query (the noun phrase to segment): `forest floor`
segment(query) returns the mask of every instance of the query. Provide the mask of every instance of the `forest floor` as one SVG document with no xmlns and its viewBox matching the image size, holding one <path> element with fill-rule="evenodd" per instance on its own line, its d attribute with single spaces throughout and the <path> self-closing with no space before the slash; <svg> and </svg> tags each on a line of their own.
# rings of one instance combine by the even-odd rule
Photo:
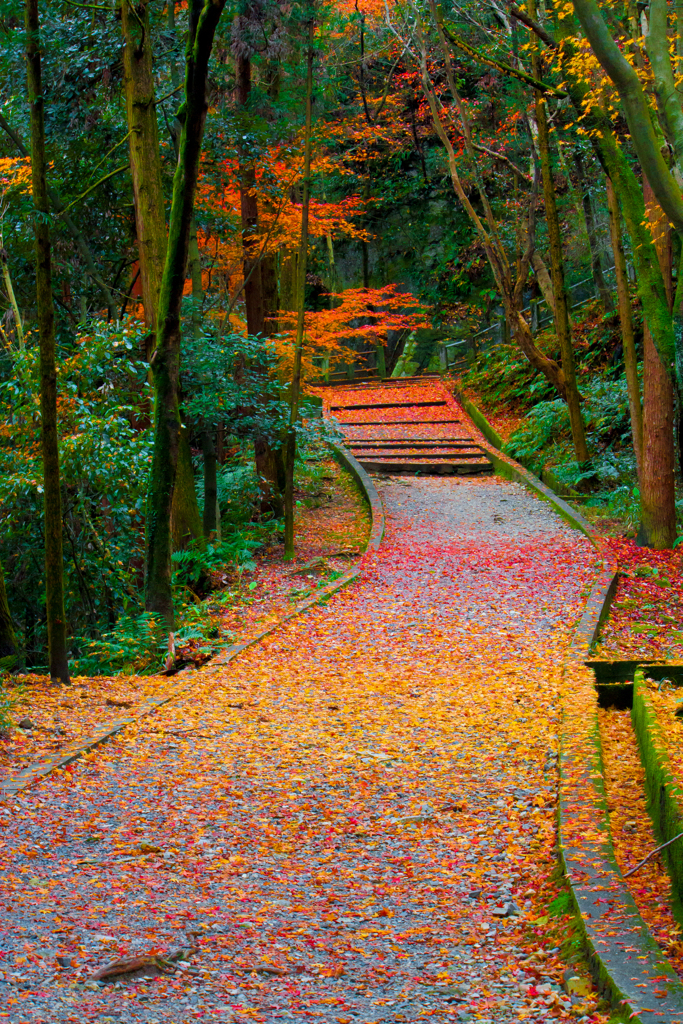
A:
<svg viewBox="0 0 683 1024">
<path fill-rule="evenodd" d="M 239 572 L 227 565 L 225 573 L 216 573 L 216 589 L 209 595 L 208 604 L 217 635 L 217 650 L 232 644 L 245 642 L 292 611 L 295 604 L 345 572 L 365 549 L 369 528 L 369 512 L 354 480 L 332 459 L 319 460 L 303 476 L 296 498 L 295 525 L 298 552 L 294 563 L 285 563 L 283 544 L 271 546 L 254 554 L 254 568 Z M 125 674 L 91 677 L 73 676 L 71 688 L 54 687 L 46 675 L 7 675 L 2 685 L 13 725 L 0 736 L 0 780 L 38 760 L 58 756 L 64 748 L 87 737 L 123 714 L 134 714 L 138 705 L 170 688 L 166 676 Z M 178 651 L 191 665 L 196 654 L 192 644 Z M 158 665 L 163 666 L 163 651 L 159 652 Z"/>
<path fill-rule="evenodd" d="M 590 993 L 569 998 L 562 988 L 571 924 L 555 872 L 559 692 L 563 653 L 596 571 L 595 550 L 545 505 L 516 485 L 489 478 L 392 478 L 378 481 L 387 513 L 387 535 L 378 553 L 364 557 L 361 579 L 245 651 L 228 666 L 200 671 L 195 687 L 92 754 L 30 789 L 0 811 L 3 822 L 0 986 L 6 995 L 0 1016 L 13 1022 L 110 1021 L 183 1024 L 193 1020 L 412 1024 L 427 1017 L 482 1022 L 603 1020 Z M 132 960 L 138 973 L 95 975 L 118 958 Z"/>
</svg>

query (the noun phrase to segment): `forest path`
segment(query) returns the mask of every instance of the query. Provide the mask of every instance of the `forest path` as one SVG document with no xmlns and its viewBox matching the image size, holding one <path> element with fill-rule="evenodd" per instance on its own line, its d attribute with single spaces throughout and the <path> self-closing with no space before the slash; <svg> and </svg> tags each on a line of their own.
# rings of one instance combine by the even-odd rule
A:
<svg viewBox="0 0 683 1024">
<path fill-rule="evenodd" d="M 387 515 L 387 536 L 356 584 L 281 628 L 221 671 L 201 673 L 196 689 L 2 809 L 0 990 L 5 994 L 4 1018 L 14 1022 L 108 1021 L 143 1022 L 235 1021 L 416 1022 L 424 1017 L 486 1022 L 567 1020 L 556 983 L 562 966 L 531 918 L 542 912 L 535 897 L 555 865 L 556 750 L 561 659 L 597 559 L 589 542 L 522 487 L 491 478 L 401 478 L 379 481 Z M 106 962 L 152 950 L 166 953 L 195 944 L 188 972 L 100 987 L 91 977 Z M 499 917 L 514 902 L 523 916 Z"/>
</svg>

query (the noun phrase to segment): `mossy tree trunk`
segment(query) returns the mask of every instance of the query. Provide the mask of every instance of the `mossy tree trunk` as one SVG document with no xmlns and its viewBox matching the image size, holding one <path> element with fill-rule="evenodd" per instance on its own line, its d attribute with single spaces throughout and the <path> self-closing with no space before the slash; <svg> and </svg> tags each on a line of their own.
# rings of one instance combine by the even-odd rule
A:
<svg viewBox="0 0 683 1024">
<path fill-rule="evenodd" d="M 0 668 L 7 670 L 14 667 L 17 659 L 18 649 L 8 602 L 2 565 L 0 567 Z"/>
<path fill-rule="evenodd" d="M 161 614 L 171 627 L 173 623 L 173 602 L 171 584 L 171 509 L 181 430 L 178 387 L 181 332 L 181 308 L 203 133 L 207 109 L 206 88 L 207 70 L 215 32 L 226 0 L 190 0 L 188 32 L 186 50 L 185 97 L 178 163 L 174 177 L 167 252 L 162 280 L 158 315 L 157 346 L 152 361 L 155 396 L 153 457 L 147 497 L 145 602 L 147 610 Z"/>
<path fill-rule="evenodd" d="M 285 450 L 285 474 L 284 515 L 285 521 L 284 554 L 286 561 L 294 558 L 294 474 L 296 454 L 296 427 L 298 422 L 305 315 L 305 295 L 308 243 L 308 229 L 310 192 L 312 125 L 312 102 L 314 21 L 309 21 L 307 64 L 305 129 L 301 234 L 297 268 L 298 272 L 297 317 L 293 373 L 290 398 L 290 417 Z"/>
<path fill-rule="evenodd" d="M 167 237 L 158 132 L 153 67 L 152 43 L 149 15 L 149 0 L 123 0 L 120 7 L 124 47 L 123 52 L 124 82 L 128 127 L 130 135 L 129 152 L 133 191 L 141 286 L 145 318 L 153 337 L 157 324 L 156 320 L 166 251 Z"/>
<path fill-rule="evenodd" d="M 178 455 L 172 503 L 171 520 L 171 535 L 173 550 L 182 550 L 192 541 L 198 541 L 201 548 L 205 547 L 203 526 L 196 497 L 196 491 L 192 458 L 187 427 L 181 426 L 178 443 Z"/>
<path fill-rule="evenodd" d="M 211 429 L 207 427 L 202 434 L 203 463 L 204 467 L 204 500 L 203 527 L 204 535 L 207 540 L 212 537 L 217 538 L 220 528 L 220 523 L 218 507 L 217 468 L 217 456 Z"/>
<path fill-rule="evenodd" d="M 41 70 L 41 47 L 38 8 L 38 0 L 26 0 L 25 15 L 28 85 L 31 120 L 31 159 L 33 204 L 35 208 L 34 225 L 36 244 L 36 280 L 38 323 L 40 350 L 40 384 L 41 430 L 44 486 L 46 601 L 49 665 L 52 681 L 69 684 L 63 585 L 63 547 L 57 412 L 57 389 L 51 255 L 44 120 L 44 101 Z"/>
<path fill-rule="evenodd" d="M 674 416 L 674 395 L 672 381 L 658 354 L 646 318 L 644 336 L 643 394 L 643 451 L 640 487 L 641 499 L 641 525 L 638 539 L 641 544 L 658 549 L 670 548 L 676 538 Z M 669 305 L 673 304 L 672 255 L 670 226 L 655 198 L 648 181 L 644 177 L 643 186 L 645 205 Z"/>
<path fill-rule="evenodd" d="M 149 19 L 149 0 L 141 0 L 135 5 L 124 2 L 121 6 L 121 17 L 124 40 L 124 82 L 130 143 L 129 147 L 140 273 L 145 320 L 150 328 L 147 345 L 147 357 L 151 357 L 155 345 L 161 284 L 167 248 L 167 235 L 154 84 L 152 43 Z M 179 467 L 173 493 L 171 517 L 171 533 L 174 547 L 186 546 L 188 537 L 203 540 L 189 445 L 186 440 L 178 449 Z M 198 319 L 203 293 L 194 217 L 190 228 L 189 257 L 193 289 L 193 328 L 198 332 Z M 181 125 L 174 119 L 173 141 L 178 152 Z M 174 31 L 173 4 L 169 4 L 168 31 Z M 176 65 L 172 62 L 172 83 L 177 86 L 180 80 Z"/>
</svg>

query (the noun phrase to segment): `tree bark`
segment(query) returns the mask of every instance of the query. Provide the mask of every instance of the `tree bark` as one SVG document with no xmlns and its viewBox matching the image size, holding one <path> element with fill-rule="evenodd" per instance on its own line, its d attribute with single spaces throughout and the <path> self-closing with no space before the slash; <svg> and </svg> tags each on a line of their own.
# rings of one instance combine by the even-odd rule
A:
<svg viewBox="0 0 683 1024">
<path fill-rule="evenodd" d="M 215 31 L 226 0 L 191 0 L 186 58 L 184 117 L 180 141 L 178 163 L 174 177 L 168 245 L 160 293 L 157 334 L 157 346 L 152 362 L 155 396 L 153 457 L 147 497 L 145 598 L 147 610 L 161 614 L 172 629 L 174 615 L 171 582 L 171 541 L 170 524 L 172 499 L 177 464 L 180 429 L 178 386 L 181 331 L 180 317 L 203 133 L 207 109 L 206 78 Z"/>
<path fill-rule="evenodd" d="M 217 478 L 217 457 L 211 429 L 207 428 L 202 432 L 202 441 L 204 472 L 204 498 L 203 527 L 204 535 L 207 540 L 213 536 L 215 540 L 219 530 L 219 520 Z"/>
<path fill-rule="evenodd" d="M 643 436 L 643 453 L 640 491 L 641 523 L 638 539 L 640 545 L 660 549 L 671 548 L 676 536 L 673 412 L 673 388 L 653 343 L 649 328 L 646 321 L 644 333 Z"/>
<path fill-rule="evenodd" d="M 296 425 L 298 420 L 305 316 L 305 292 L 308 245 L 308 226 L 310 199 L 312 112 L 312 100 L 314 23 L 312 18 L 309 22 L 307 64 L 305 132 L 301 235 L 298 262 L 297 326 L 295 344 L 293 373 L 290 400 L 290 418 L 286 441 L 284 511 L 285 519 L 284 560 L 292 560 L 294 556 L 294 473 L 296 453 Z"/>
<path fill-rule="evenodd" d="M 610 233 L 614 258 L 619 312 L 625 373 L 627 383 L 629 407 L 632 435 L 638 478 L 640 482 L 642 470 L 643 440 L 643 417 L 637 366 L 637 356 L 635 344 L 631 303 L 621 229 L 621 215 L 611 181 L 608 176 L 606 180 L 610 223 Z"/>
<path fill-rule="evenodd" d="M 546 103 L 544 96 L 537 90 L 535 96 L 535 104 L 539 152 L 544 194 L 546 221 L 549 239 L 553 290 L 555 301 L 555 329 L 560 347 L 567 403 L 576 458 L 579 465 L 587 462 L 589 458 L 580 401 L 576 379 L 567 294 L 565 286 L 561 236 L 550 156 L 549 134 Z M 541 74 L 541 63 L 537 45 L 532 52 L 532 72 L 537 81 Z M 529 0 L 527 6 L 531 19 L 536 17 L 535 0 Z"/>
<path fill-rule="evenodd" d="M 240 195 L 243 256 L 244 292 L 248 333 L 253 336 L 261 336 L 264 330 L 264 315 L 262 289 L 261 267 L 257 237 L 258 229 L 258 201 L 255 193 L 256 179 L 255 165 L 250 155 L 240 148 Z M 249 57 L 241 56 L 237 60 L 237 98 L 242 118 L 246 121 L 251 89 L 251 61 Z"/>
<path fill-rule="evenodd" d="M 0 669 L 9 670 L 15 666 L 18 654 L 18 649 L 11 616 L 8 603 L 3 570 L 0 565 Z"/>
<path fill-rule="evenodd" d="M 533 267 L 540 290 L 546 303 L 554 316 L 555 314 L 555 298 L 550 275 L 542 258 L 538 252 L 534 251 L 531 262 Z"/>
<path fill-rule="evenodd" d="M 171 534 L 173 550 L 182 550 L 193 540 L 200 542 L 200 547 L 204 548 L 204 532 L 197 502 L 193 466 L 187 428 L 182 426 L 179 437 L 177 464 L 172 503 L 171 520 Z"/>
<path fill-rule="evenodd" d="M 638 537 L 639 544 L 658 549 L 670 548 L 676 538 L 674 422 L 674 398 L 672 381 L 658 355 L 646 318 L 644 336 L 643 431 L 643 453 L 640 491 L 641 501 L 641 525 Z M 648 180 L 643 178 L 643 191 L 646 209 L 669 304 L 673 304 L 671 232 L 668 221 L 657 202 Z"/>
<path fill-rule="evenodd" d="M 36 279 L 38 322 L 40 350 L 40 384 L 41 430 L 44 488 L 46 594 L 46 608 L 50 675 L 53 682 L 70 683 L 67 658 L 65 613 L 64 609 L 62 519 L 58 438 L 56 365 L 50 234 L 48 224 L 49 206 L 46 173 L 47 167 L 45 150 L 44 101 L 41 77 L 41 44 L 39 28 L 38 0 L 26 0 L 25 17 L 27 49 L 28 92 L 31 115 L 31 159 L 33 204 L 35 208 L 34 227 L 36 242 Z"/>
<path fill-rule="evenodd" d="M 146 322 L 152 332 L 156 331 L 156 319 L 166 251 L 167 239 L 156 108 L 149 15 L 149 0 L 124 0 L 120 7 L 124 46 L 123 54 L 124 80 L 128 127 L 130 133 L 129 152 L 133 189 L 142 296 Z"/>
</svg>

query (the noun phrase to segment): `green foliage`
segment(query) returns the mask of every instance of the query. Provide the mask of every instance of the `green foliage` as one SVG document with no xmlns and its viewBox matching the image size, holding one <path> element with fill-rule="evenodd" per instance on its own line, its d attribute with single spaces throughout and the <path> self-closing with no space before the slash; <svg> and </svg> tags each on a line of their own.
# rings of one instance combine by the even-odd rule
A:
<svg viewBox="0 0 683 1024">
<path fill-rule="evenodd" d="M 601 487 L 611 489 L 620 484 L 630 484 L 636 468 L 632 448 L 626 382 L 624 376 L 612 381 L 598 375 L 584 381 L 582 389 L 584 400 L 582 407 L 588 437 L 591 459 L 589 467 L 580 467 L 574 460 L 568 411 L 565 403 L 560 399 L 540 402 L 528 413 L 521 426 L 512 435 L 504 450 L 539 476 L 545 466 L 550 466 L 559 481 L 569 487 L 575 487 L 587 480 L 596 481 Z"/>
<path fill-rule="evenodd" d="M 139 359 L 141 328 L 93 321 L 62 355 L 58 363 L 59 423 L 64 536 L 65 593 L 69 634 L 97 636 L 101 629 L 111 628 L 120 613 L 139 614 L 139 585 L 142 566 L 144 497 L 151 450 L 146 366 Z M 25 352 L 5 351 L 0 370 L 0 422 L 8 426 L 0 437 L 0 551 L 5 570 L 10 605 L 29 665 L 42 664 L 45 640 L 43 578 L 43 505 L 38 394 L 38 351 L 30 334 Z"/>
<path fill-rule="evenodd" d="M 207 546 L 203 550 L 194 542 L 185 549 L 172 553 L 172 560 L 174 568 L 173 579 L 174 586 L 189 587 L 193 590 L 206 591 L 212 573 L 233 566 L 240 568 L 254 568 L 252 555 L 262 544 L 261 540 L 236 529 L 224 540 Z"/>
<path fill-rule="evenodd" d="M 86 675 L 117 674 L 145 674 L 157 668 L 167 648 L 167 631 L 162 617 L 152 613 L 144 612 L 136 616 L 122 616 L 113 630 L 103 634 L 99 640 L 82 640 L 83 655 L 74 662 L 72 670 L 74 674 Z"/>
<path fill-rule="evenodd" d="M 475 365 L 462 376 L 461 381 L 463 387 L 472 389 L 480 396 L 485 406 L 510 407 L 525 409 L 532 407 L 537 402 L 546 400 L 553 394 L 553 390 L 545 378 L 540 375 L 522 355 L 517 347 L 510 345 L 495 345 L 479 353 Z"/>
</svg>

